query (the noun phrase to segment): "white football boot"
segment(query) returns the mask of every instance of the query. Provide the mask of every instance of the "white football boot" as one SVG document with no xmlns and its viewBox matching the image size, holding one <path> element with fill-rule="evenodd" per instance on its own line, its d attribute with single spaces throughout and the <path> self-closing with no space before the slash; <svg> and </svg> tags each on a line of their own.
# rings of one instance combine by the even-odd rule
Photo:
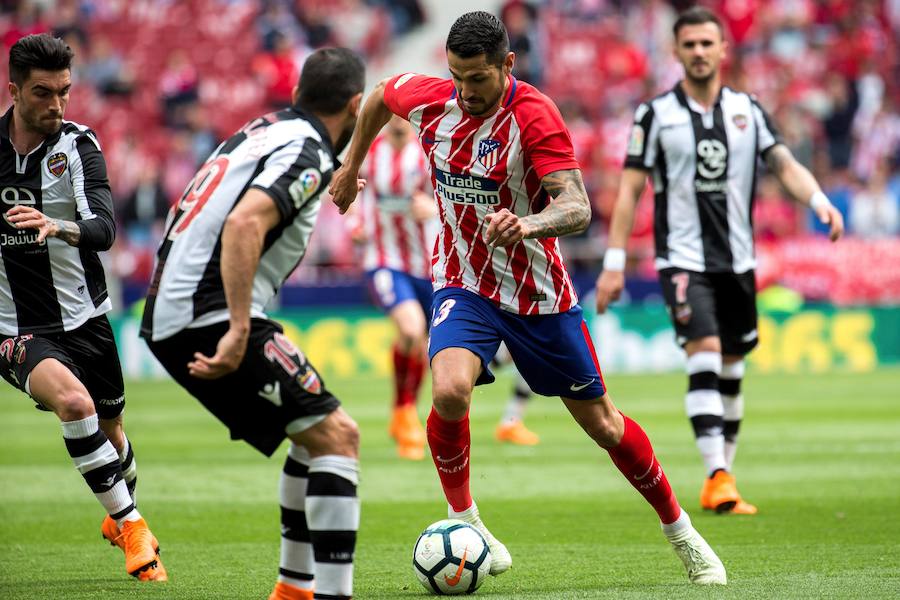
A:
<svg viewBox="0 0 900 600">
<path fill-rule="evenodd" d="M 479 516 L 477 505 L 473 502 L 472 506 L 466 510 L 461 512 L 456 512 L 448 505 L 448 517 L 454 519 L 459 519 L 475 527 L 483 536 L 489 547 L 491 555 L 491 560 L 490 575 L 495 576 L 509 570 L 512 564 L 512 559 L 510 554 L 505 545 L 495 538 L 486 527 Z"/>
<path fill-rule="evenodd" d="M 692 525 L 686 512 L 682 511 L 681 515 L 675 523 L 663 526 L 664 533 L 672 545 L 674 550 L 683 563 L 687 571 L 690 582 L 699 585 L 727 585 L 726 571 L 721 561 L 711 547 Z"/>
</svg>

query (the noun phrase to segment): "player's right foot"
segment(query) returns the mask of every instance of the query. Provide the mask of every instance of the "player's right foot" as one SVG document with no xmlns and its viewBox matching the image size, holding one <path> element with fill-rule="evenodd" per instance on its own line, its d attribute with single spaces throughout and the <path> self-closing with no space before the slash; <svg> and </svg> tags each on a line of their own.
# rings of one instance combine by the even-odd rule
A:
<svg viewBox="0 0 900 600">
<path fill-rule="evenodd" d="M 477 507 L 473 502 L 471 507 L 464 511 L 460 512 L 455 512 L 452 507 L 448 507 L 448 517 L 454 519 L 459 519 L 473 526 L 481 533 L 488 545 L 491 553 L 491 565 L 489 575 L 496 576 L 510 569 L 512 562 L 511 556 L 505 545 L 495 538 L 486 527 L 480 518 Z"/>
<path fill-rule="evenodd" d="M 136 521 L 126 521 L 121 528 L 121 532 L 117 539 L 121 538 L 122 546 L 125 553 L 126 571 L 131 575 L 143 581 L 167 581 L 167 574 L 153 546 L 154 537 L 143 518 Z"/>
<path fill-rule="evenodd" d="M 411 460 L 421 460 L 425 457 L 426 432 L 419 421 L 416 406 L 411 403 L 394 409 L 389 429 L 390 435 L 396 440 L 398 445 L 397 449 L 399 457 Z"/>
<path fill-rule="evenodd" d="M 268 599 L 269 600 L 313 600 L 314 594 L 312 590 L 301 589 L 280 581 L 276 583 L 274 588 Z"/>
<path fill-rule="evenodd" d="M 700 503 L 702 508 L 706 510 L 713 510 L 719 513 L 730 512 L 741 499 L 737 490 L 734 477 L 728 472 L 723 470 L 719 470 L 711 477 L 706 479 L 700 495 Z"/>
<path fill-rule="evenodd" d="M 527 428 L 521 420 L 516 420 L 499 424 L 495 431 L 495 436 L 498 441 L 503 442 L 508 442 L 517 445 L 533 446 L 539 444 L 539 436 Z"/>
<path fill-rule="evenodd" d="M 687 571 L 689 579 L 692 583 L 700 585 L 727 585 L 726 571 L 721 561 L 709 545 L 692 525 L 688 524 L 684 530 L 671 536 L 667 536 L 674 550 L 683 563 Z"/>
</svg>

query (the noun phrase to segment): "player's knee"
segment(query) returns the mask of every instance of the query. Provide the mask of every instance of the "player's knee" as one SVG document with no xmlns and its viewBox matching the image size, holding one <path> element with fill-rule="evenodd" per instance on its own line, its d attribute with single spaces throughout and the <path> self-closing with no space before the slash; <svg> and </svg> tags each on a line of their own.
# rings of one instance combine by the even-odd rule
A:
<svg viewBox="0 0 900 600">
<path fill-rule="evenodd" d="M 615 446 L 619 443 L 622 435 L 621 427 L 611 418 L 602 418 L 595 421 L 585 428 L 589 436 L 599 445 L 607 448 Z"/>
<path fill-rule="evenodd" d="M 434 381 L 433 390 L 433 403 L 435 409 L 441 417 L 453 420 L 461 419 L 468 409 L 471 387 L 465 380 L 448 378 Z"/>
<path fill-rule="evenodd" d="M 95 410 L 91 398 L 81 390 L 62 390 L 57 393 L 53 401 L 54 410 L 62 421 L 70 421 L 83 419 L 94 414 Z"/>
</svg>

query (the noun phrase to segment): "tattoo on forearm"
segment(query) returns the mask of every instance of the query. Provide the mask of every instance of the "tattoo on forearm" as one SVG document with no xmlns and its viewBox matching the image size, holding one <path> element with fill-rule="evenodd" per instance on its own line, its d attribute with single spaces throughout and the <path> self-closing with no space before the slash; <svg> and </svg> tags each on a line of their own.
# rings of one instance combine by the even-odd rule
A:
<svg viewBox="0 0 900 600">
<path fill-rule="evenodd" d="M 54 219 L 53 221 L 58 229 L 57 237 L 72 246 L 77 246 L 81 237 L 81 231 L 77 224 L 71 221 L 67 221 L 60 219 Z"/>
<path fill-rule="evenodd" d="M 590 204 L 579 169 L 551 172 L 542 179 L 542 185 L 553 199 L 547 207 L 539 213 L 524 217 L 530 229 L 529 236 L 539 238 L 556 237 L 584 231 L 590 223 L 591 213 Z"/>
</svg>

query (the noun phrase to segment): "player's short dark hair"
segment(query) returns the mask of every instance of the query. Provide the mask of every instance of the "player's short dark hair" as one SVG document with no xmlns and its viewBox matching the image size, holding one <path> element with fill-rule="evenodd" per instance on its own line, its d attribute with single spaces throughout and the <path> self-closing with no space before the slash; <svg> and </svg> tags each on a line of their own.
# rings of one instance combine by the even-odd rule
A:
<svg viewBox="0 0 900 600">
<path fill-rule="evenodd" d="M 363 92 L 365 85 L 365 66 L 357 54 L 347 48 L 322 48 L 312 53 L 305 61 L 300 76 L 298 106 L 303 109 L 321 115 L 333 115 L 342 111 L 353 96 Z"/>
<path fill-rule="evenodd" d="M 462 58 L 470 58 L 484 54 L 488 64 L 501 65 L 509 51 L 509 41 L 506 28 L 497 16 L 484 11 L 475 11 L 463 14 L 454 22 L 447 37 L 446 50 L 450 51 Z"/>
<path fill-rule="evenodd" d="M 713 23 L 718 27 L 721 36 L 723 32 L 723 27 L 721 22 L 717 15 L 707 8 L 700 6 L 695 6 L 679 14 L 673 26 L 673 33 L 676 39 L 681 28 L 688 25 L 698 25 L 706 23 Z"/>
<path fill-rule="evenodd" d="M 28 35 L 19 39 L 11 48 L 9 54 L 9 79 L 19 87 L 30 77 L 32 69 L 37 69 L 49 71 L 60 71 L 70 69 L 74 52 L 62 39 L 53 37 L 47 33 Z"/>
</svg>

